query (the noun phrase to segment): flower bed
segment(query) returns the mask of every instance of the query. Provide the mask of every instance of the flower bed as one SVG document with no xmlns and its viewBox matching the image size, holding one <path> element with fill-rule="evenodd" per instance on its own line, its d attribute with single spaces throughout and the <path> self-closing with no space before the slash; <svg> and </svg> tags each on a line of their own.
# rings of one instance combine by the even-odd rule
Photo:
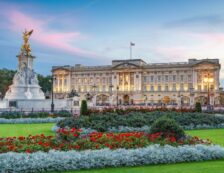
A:
<svg viewBox="0 0 224 173">
<path fill-rule="evenodd" d="M 0 138 L 0 153 L 11 152 L 11 151 L 16 152 L 25 152 L 30 153 L 40 151 L 46 152 L 53 149 L 62 151 L 75 150 L 101 149 L 104 148 L 114 149 L 123 148 L 129 149 L 134 148 L 140 148 L 155 144 L 166 145 L 168 144 L 173 146 L 186 145 L 204 144 L 208 145 L 212 143 L 208 140 L 202 140 L 197 137 L 191 137 L 189 136 L 178 140 L 174 137 L 175 135 L 171 133 L 163 133 L 147 134 L 142 132 L 122 133 L 116 134 L 118 133 L 110 133 L 94 132 L 89 135 L 84 137 L 80 136 L 81 130 L 72 128 L 74 129 L 69 130 L 65 129 L 61 129 L 57 132 L 56 137 L 51 136 L 39 135 L 24 137 L 23 136 L 19 137 L 14 137 Z"/>
<path fill-rule="evenodd" d="M 90 150 L 78 152 L 76 151 L 71 151 L 65 152 L 52 150 L 46 153 L 42 152 L 38 152 L 30 154 L 22 153 L 15 153 L 11 152 L 2 154 L 0 154 L 0 170 L 3 172 L 8 172 L 27 173 L 32 171 L 33 173 L 38 172 L 57 171 L 61 171 L 75 170 L 97 168 L 112 167 L 129 166 L 163 164 L 183 162 L 200 161 L 219 159 L 224 158 L 224 149 L 219 146 L 210 145 L 212 146 L 203 145 L 199 144 L 200 145 L 187 145 L 175 147 L 168 145 L 163 146 L 157 145 L 151 145 L 145 148 L 131 149 L 123 149 L 111 150 L 107 149 L 95 150 Z"/>
<path fill-rule="evenodd" d="M 62 117 L 57 117 L 55 118 L 24 118 L 10 119 L 0 118 L 0 124 L 27 124 L 42 123 L 56 123 L 60 121 L 66 119 Z"/>
</svg>

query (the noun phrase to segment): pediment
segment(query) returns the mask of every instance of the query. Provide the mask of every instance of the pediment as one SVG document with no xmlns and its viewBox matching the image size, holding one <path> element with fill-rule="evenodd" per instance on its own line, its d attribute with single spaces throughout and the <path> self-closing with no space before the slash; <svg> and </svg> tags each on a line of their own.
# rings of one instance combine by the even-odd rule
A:
<svg viewBox="0 0 224 173">
<path fill-rule="evenodd" d="M 140 68 L 140 66 L 132 63 L 126 62 L 127 63 L 122 63 L 114 66 L 113 69 L 129 69 L 127 68 L 135 69 Z"/>
<path fill-rule="evenodd" d="M 216 68 L 220 65 L 212 62 L 204 61 L 205 62 L 201 62 L 194 65 L 195 68 L 198 69 L 211 69 Z"/>
</svg>

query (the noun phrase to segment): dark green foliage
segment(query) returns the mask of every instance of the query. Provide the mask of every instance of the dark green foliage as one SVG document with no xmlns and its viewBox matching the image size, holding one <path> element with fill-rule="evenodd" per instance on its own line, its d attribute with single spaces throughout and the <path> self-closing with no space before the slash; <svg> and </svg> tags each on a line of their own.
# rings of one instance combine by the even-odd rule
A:
<svg viewBox="0 0 224 173">
<path fill-rule="evenodd" d="M 195 127 L 195 126 L 204 124 L 213 126 L 219 124 L 224 123 L 224 117 L 220 116 L 215 116 L 214 114 L 200 113 L 189 113 L 167 112 L 162 112 L 156 111 L 154 112 L 141 113 L 139 112 L 131 112 L 127 114 L 123 115 L 119 115 L 116 113 L 105 113 L 101 114 L 101 113 L 92 114 L 89 116 L 81 116 L 77 118 L 70 118 L 63 120 L 57 124 L 59 125 L 57 126 L 63 127 L 67 126 L 72 128 L 73 127 L 80 128 L 84 127 L 85 128 L 91 128 L 97 130 L 102 129 L 102 131 L 106 131 L 109 127 L 114 127 L 125 126 L 134 127 L 151 126 L 154 122 L 154 121 L 163 116 L 167 116 L 169 118 L 173 119 L 182 126 L 190 126 Z"/>
<path fill-rule="evenodd" d="M 3 112 L 0 114 L 0 118 L 12 119 L 19 118 L 41 118 L 54 117 L 52 118 L 57 117 L 70 117 L 72 116 L 70 112 L 65 110 L 61 110 L 61 111 L 56 112 L 55 111 L 53 115 L 49 114 L 49 112 L 33 112 L 29 113 L 19 112 L 13 112 L 7 111 L 9 112 Z"/>
<path fill-rule="evenodd" d="M 40 85 L 43 92 L 46 93 L 47 91 L 50 92 L 51 90 L 51 79 L 52 81 L 51 76 L 46 76 L 46 77 L 42 75 L 38 74 L 38 78 L 39 84 Z"/>
<path fill-rule="evenodd" d="M 0 97 L 4 97 L 5 94 L 9 87 L 12 83 L 13 78 L 15 73 L 17 72 L 13 70 L 9 70 L 4 68 L 5 69 L 0 69 L 0 89 L 1 95 Z"/>
<path fill-rule="evenodd" d="M 173 136 L 177 139 L 179 139 L 185 136 L 185 134 L 183 129 L 178 123 L 177 124 L 175 120 L 168 118 L 164 116 L 165 117 L 162 117 L 156 120 L 152 125 L 150 131 L 150 133 L 154 133 L 161 132 L 165 135 L 168 135 L 173 134 Z"/>
<path fill-rule="evenodd" d="M 195 107 L 195 112 L 202 112 L 201 103 L 200 102 L 196 102 Z"/>
<path fill-rule="evenodd" d="M 80 115 L 88 115 L 87 101 L 86 100 L 82 100 L 81 105 L 80 111 Z"/>
</svg>

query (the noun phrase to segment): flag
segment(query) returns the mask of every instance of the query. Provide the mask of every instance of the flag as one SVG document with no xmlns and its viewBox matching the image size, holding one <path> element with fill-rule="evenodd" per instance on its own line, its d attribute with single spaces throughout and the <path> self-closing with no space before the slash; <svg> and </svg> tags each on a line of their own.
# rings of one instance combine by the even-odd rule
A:
<svg viewBox="0 0 224 173">
<path fill-rule="evenodd" d="M 131 42 L 130 41 L 130 46 L 135 46 L 135 43 Z"/>
</svg>

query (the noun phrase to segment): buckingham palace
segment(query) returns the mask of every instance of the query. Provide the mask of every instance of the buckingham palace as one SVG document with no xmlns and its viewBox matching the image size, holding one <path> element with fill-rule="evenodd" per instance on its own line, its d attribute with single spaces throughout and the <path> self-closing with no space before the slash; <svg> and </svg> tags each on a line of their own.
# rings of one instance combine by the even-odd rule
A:
<svg viewBox="0 0 224 173">
<path fill-rule="evenodd" d="M 79 64 L 72 66 L 67 65 L 63 66 L 54 66 L 52 69 L 54 80 L 53 86 L 54 90 L 54 96 L 59 99 L 66 98 L 71 91 L 76 91 L 81 100 L 87 100 L 92 103 L 93 106 L 114 105 L 159 105 L 163 104 L 168 105 L 173 105 L 194 106 L 196 102 L 200 102 L 203 105 L 208 105 L 219 106 L 224 104 L 223 91 L 220 87 L 220 78 L 219 80 L 221 66 L 218 59 L 190 59 L 186 62 L 158 63 L 148 63 L 140 59 L 129 59 L 125 60 L 113 60 L 111 65 L 95 66 L 87 66 Z"/>
</svg>

